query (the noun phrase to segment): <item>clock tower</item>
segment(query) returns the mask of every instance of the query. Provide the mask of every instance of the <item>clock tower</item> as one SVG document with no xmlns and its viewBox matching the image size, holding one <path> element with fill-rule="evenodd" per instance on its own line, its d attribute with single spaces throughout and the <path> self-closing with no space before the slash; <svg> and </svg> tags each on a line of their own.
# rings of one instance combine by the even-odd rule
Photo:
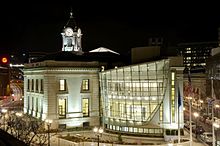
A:
<svg viewBox="0 0 220 146">
<path fill-rule="evenodd" d="M 70 12 L 70 17 L 67 23 L 64 27 L 63 32 L 61 33 L 63 41 L 62 50 L 63 51 L 80 52 L 82 52 L 81 39 L 82 36 L 81 29 L 77 27 L 75 20 L 73 16 L 73 14 L 74 13 Z"/>
</svg>

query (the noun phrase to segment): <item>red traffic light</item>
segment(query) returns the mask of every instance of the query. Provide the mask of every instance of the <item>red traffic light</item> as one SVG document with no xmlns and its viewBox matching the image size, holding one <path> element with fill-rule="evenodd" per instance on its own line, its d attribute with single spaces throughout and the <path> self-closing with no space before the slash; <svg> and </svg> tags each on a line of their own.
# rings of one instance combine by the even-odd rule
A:
<svg viewBox="0 0 220 146">
<path fill-rule="evenodd" d="M 2 59 L 1 57 L 1 62 L 7 64 L 8 62 L 8 58 L 7 57 L 3 57 Z"/>
<path fill-rule="evenodd" d="M 9 55 L 0 55 L 0 65 L 3 66 L 8 66 L 9 64 Z"/>
</svg>

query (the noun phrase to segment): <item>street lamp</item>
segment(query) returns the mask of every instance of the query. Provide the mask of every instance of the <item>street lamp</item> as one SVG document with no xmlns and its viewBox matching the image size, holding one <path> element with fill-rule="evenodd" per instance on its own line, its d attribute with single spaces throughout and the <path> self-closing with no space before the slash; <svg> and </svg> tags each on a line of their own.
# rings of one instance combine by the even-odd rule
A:
<svg viewBox="0 0 220 146">
<path fill-rule="evenodd" d="M 196 126 L 195 131 L 196 137 L 197 139 L 197 117 L 199 116 L 198 112 L 194 112 L 193 114 L 196 120 Z"/>
<path fill-rule="evenodd" d="M 48 133 L 48 146 L 50 146 L 50 129 L 52 122 L 52 120 L 48 119 L 46 119 L 45 122 L 47 123 Z"/>
<path fill-rule="evenodd" d="M 2 112 L 4 115 L 3 119 L 4 118 L 3 120 L 4 124 L 4 130 L 6 130 L 5 118 L 6 112 L 7 114 L 7 109 L 2 109 Z"/>
<path fill-rule="evenodd" d="M 101 134 L 103 133 L 103 129 L 101 127 L 97 128 L 99 127 L 96 127 L 92 130 L 95 132 L 98 139 L 98 146 L 99 146 L 99 139 Z"/>
</svg>

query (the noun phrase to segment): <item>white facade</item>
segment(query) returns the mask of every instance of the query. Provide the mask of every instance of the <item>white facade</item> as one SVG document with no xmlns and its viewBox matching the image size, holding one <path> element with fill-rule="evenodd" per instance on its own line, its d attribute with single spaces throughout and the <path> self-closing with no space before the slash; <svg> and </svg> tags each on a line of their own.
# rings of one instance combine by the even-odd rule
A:
<svg viewBox="0 0 220 146">
<path fill-rule="evenodd" d="M 82 127 L 84 124 L 88 126 L 92 126 L 99 125 L 99 89 L 98 74 L 99 70 L 97 62 L 84 62 L 46 61 L 41 62 L 26 64 L 24 71 L 24 113 L 26 113 L 42 120 L 48 119 L 53 120 L 53 128 L 62 127 Z M 85 90 L 83 90 L 83 80 L 85 80 L 88 88 Z M 87 108 L 83 103 L 84 99 L 88 102 Z M 60 84 L 64 81 L 63 85 Z"/>
</svg>

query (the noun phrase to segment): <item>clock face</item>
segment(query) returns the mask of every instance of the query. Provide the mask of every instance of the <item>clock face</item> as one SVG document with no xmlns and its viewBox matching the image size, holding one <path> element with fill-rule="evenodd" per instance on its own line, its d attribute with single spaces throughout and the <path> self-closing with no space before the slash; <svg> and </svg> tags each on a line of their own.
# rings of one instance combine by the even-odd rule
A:
<svg viewBox="0 0 220 146">
<path fill-rule="evenodd" d="M 68 36 L 72 36 L 73 34 L 73 30 L 70 28 L 66 28 L 65 31 L 65 35 Z"/>
</svg>

